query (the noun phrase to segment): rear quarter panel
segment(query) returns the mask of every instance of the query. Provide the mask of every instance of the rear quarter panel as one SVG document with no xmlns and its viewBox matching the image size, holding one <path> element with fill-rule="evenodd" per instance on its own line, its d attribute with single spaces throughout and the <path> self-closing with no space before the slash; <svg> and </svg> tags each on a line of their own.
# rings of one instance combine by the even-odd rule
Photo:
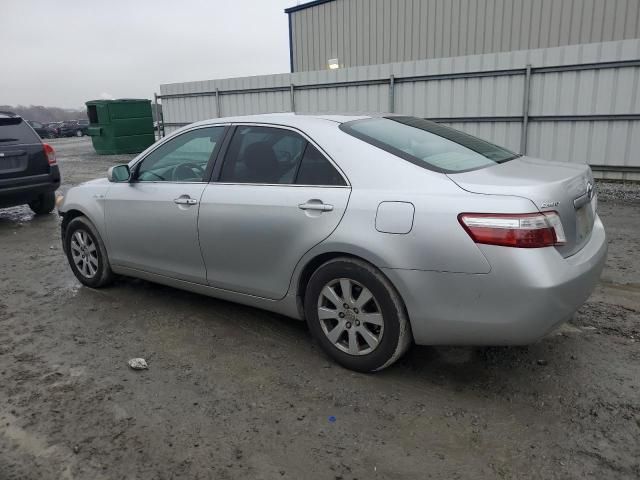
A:
<svg viewBox="0 0 640 480">
<path fill-rule="evenodd" d="M 463 212 L 493 212 L 497 213 L 534 212 L 538 210 L 530 200 L 519 197 L 474 194 L 461 189 L 445 175 L 417 166 L 340 131 L 337 126 L 332 129 L 326 128 L 309 133 L 341 167 L 352 185 L 352 192 L 345 215 L 332 235 L 305 255 L 301 265 L 320 254 L 332 252 L 342 252 L 362 257 L 380 268 L 410 269 L 462 273 L 488 273 L 491 269 L 488 261 L 458 222 L 458 215 Z M 410 202 L 415 208 L 412 229 L 406 234 L 383 233 L 376 229 L 376 213 L 381 202 Z"/>
</svg>

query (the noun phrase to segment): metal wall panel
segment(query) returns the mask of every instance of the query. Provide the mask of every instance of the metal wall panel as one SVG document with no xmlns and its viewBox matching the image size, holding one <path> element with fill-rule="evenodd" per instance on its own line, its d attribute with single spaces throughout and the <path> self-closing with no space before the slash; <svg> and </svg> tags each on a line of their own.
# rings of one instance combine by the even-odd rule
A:
<svg viewBox="0 0 640 480">
<path fill-rule="evenodd" d="M 325 70 L 161 85 L 161 96 L 166 134 L 192 121 L 223 116 L 292 111 L 290 85 L 294 85 L 295 111 L 302 113 L 369 113 L 393 111 L 397 113 L 440 119 L 454 127 L 505 146 L 515 151 L 520 151 L 525 89 L 525 67 L 531 64 L 532 70 L 529 92 L 529 121 L 526 153 L 548 159 L 612 167 L 612 171 L 626 166 L 640 168 L 640 54 L 640 39 L 600 43 L 364 66 L 329 71 Z M 325 7 L 339 12 L 340 2 L 329 2 Z M 390 84 L 391 74 L 396 79 L 392 90 Z M 541 13 L 545 11 L 545 2 L 541 0 Z M 513 1 L 513 8 L 525 8 Z M 604 120 L 593 115 L 609 115 Z M 567 116 L 588 116 L 568 119 Z M 434 0 L 433 9 L 440 4 Z"/>
<path fill-rule="evenodd" d="M 294 72 L 326 69 L 328 60 L 337 57 L 343 67 L 495 52 L 552 47 L 573 44 L 640 38 L 640 2 L 636 0 L 333 0 L 333 1 L 291 12 L 293 64 Z"/>
</svg>

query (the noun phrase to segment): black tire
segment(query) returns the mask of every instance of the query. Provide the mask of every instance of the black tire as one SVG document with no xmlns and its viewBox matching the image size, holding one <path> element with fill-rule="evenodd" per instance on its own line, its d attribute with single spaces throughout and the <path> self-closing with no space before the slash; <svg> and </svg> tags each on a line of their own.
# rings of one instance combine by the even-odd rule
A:
<svg viewBox="0 0 640 480">
<path fill-rule="evenodd" d="M 312 275 L 307 285 L 304 299 L 305 316 L 311 332 L 326 353 L 342 366 L 360 372 L 372 372 L 381 370 L 391 365 L 404 354 L 412 343 L 412 334 L 403 301 L 391 283 L 378 269 L 363 261 L 347 257 L 341 257 L 329 261 L 320 266 Z M 324 327 L 319 317 L 319 304 L 324 301 L 321 296 L 324 287 L 340 280 L 347 279 L 353 284 L 368 289 L 373 296 L 375 308 L 382 316 L 383 329 L 376 347 L 369 353 L 351 354 L 342 350 L 328 338 L 329 333 L 325 333 L 326 323 Z M 345 330 L 347 337 L 341 336 L 340 342 L 348 342 L 351 333 Z M 364 304 L 359 312 L 353 309 L 358 314 L 364 314 Z M 365 323 L 358 322 L 359 328 L 364 328 Z M 323 322 L 333 322 L 335 320 L 323 320 Z M 358 339 L 364 340 L 360 333 Z M 343 320 L 345 315 L 341 313 Z"/>
<path fill-rule="evenodd" d="M 38 196 L 37 198 L 28 204 L 32 211 L 37 215 L 42 215 L 51 213 L 55 207 L 55 192 L 48 192 Z"/>
<path fill-rule="evenodd" d="M 114 275 L 110 267 L 106 249 L 102 240 L 95 227 L 86 217 L 80 216 L 70 221 L 66 229 L 64 240 L 64 249 L 70 266 L 74 274 L 79 281 L 86 286 L 94 288 L 100 288 L 106 286 L 113 281 Z M 84 271 L 79 267 L 74 258 L 78 256 L 78 254 L 83 255 L 81 265 L 84 263 Z M 85 250 L 81 251 L 77 248 L 82 246 L 83 242 L 79 242 L 76 234 L 89 240 L 85 240 Z M 95 268 L 95 272 L 91 271 Z"/>
<path fill-rule="evenodd" d="M 79 137 L 83 137 L 83 135 L 84 135 L 82 130 L 77 130 L 76 132 L 76 136 Z"/>
</svg>

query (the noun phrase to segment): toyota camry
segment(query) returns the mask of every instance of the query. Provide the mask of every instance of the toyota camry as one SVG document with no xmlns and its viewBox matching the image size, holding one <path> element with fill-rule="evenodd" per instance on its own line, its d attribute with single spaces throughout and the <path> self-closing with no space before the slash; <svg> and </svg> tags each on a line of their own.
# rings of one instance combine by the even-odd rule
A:
<svg viewBox="0 0 640 480">
<path fill-rule="evenodd" d="M 72 271 L 81 283 L 92 288 L 106 287 L 116 274 L 139 278 L 284 314 L 307 322 L 312 335 L 329 355 L 343 366 L 369 373 L 391 365 L 412 345 L 513 345 L 534 343 L 573 315 L 595 287 L 605 261 L 607 245 L 604 228 L 597 214 L 597 197 L 590 168 L 582 164 L 544 161 L 519 155 L 480 139 L 427 120 L 402 116 L 337 116 L 274 114 L 208 120 L 192 124 L 161 140 L 127 164 L 112 167 L 106 177 L 75 186 L 58 203 L 62 220 L 62 242 Z"/>
</svg>

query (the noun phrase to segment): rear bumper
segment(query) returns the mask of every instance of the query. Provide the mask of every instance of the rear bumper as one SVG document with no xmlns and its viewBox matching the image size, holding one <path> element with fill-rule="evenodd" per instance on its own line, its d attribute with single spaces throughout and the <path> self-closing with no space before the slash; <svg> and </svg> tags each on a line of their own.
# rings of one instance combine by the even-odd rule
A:
<svg viewBox="0 0 640 480">
<path fill-rule="evenodd" d="M 50 173 L 44 174 L 6 179 L 0 179 L 0 207 L 5 207 L 23 204 L 29 202 L 39 195 L 48 192 L 55 191 L 60 185 L 61 179 L 58 165 L 50 166 Z"/>
<path fill-rule="evenodd" d="M 464 274 L 410 270 L 386 269 L 384 271 L 397 288 L 405 301 L 416 343 L 424 345 L 520 345 L 533 343 L 570 318 L 589 296 L 597 284 L 606 259 L 607 247 L 606 235 L 600 219 L 596 218 L 590 240 L 579 252 L 565 259 L 554 248 L 520 249 L 483 245 L 479 246 L 492 266 L 488 274 Z"/>
</svg>

